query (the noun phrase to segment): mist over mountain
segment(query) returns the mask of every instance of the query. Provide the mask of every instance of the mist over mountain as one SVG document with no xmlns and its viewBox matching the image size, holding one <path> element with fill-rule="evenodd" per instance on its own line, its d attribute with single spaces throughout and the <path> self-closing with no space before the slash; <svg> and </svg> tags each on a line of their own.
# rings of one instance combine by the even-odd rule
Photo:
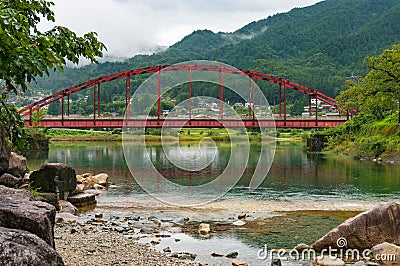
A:
<svg viewBox="0 0 400 266">
<path fill-rule="evenodd" d="M 34 90 L 53 92 L 93 78 L 124 70 L 155 65 L 171 64 L 193 60 L 214 60 L 229 64 L 237 68 L 250 69 L 282 77 L 315 89 L 334 97 L 343 89 L 344 82 L 352 75 L 364 75 L 368 72 L 362 62 L 369 55 L 377 55 L 400 41 L 400 2 L 396 0 L 326 0 L 312 6 L 304 8 L 296 8 L 286 13 L 279 14 L 251 23 L 232 33 L 215 33 L 209 30 L 198 30 L 187 36 L 167 49 L 150 55 L 139 55 L 122 61 L 104 62 L 97 65 L 89 65 L 78 68 L 67 68 L 64 73 L 55 72 L 48 77 L 38 78 L 37 82 L 31 84 Z M 123 82 L 117 85 L 105 84 L 101 90 L 113 100 L 123 99 Z M 271 89 L 272 85 L 261 82 L 259 84 L 272 102 L 278 98 L 275 90 Z M 307 101 L 294 92 L 289 92 L 289 101 Z M 139 77 L 132 81 L 132 89 L 139 85 L 144 78 Z M 195 93 L 212 95 L 213 92 L 206 93 L 201 88 Z M 114 86 L 121 86 L 121 91 Z"/>
</svg>

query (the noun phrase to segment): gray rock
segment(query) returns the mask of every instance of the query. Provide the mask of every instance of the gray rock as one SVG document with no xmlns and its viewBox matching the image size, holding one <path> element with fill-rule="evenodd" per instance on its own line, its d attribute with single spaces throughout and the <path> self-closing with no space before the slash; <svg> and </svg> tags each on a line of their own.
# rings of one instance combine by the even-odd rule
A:
<svg viewBox="0 0 400 266">
<path fill-rule="evenodd" d="M 153 229 L 149 228 L 141 228 L 140 231 L 140 233 L 145 234 L 152 234 L 154 232 Z"/>
<path fill-rule="evenodd" d="M 109 178 L 108 174 L 102 173 L 100 174 L 99 174 L 95 176 L 94 176 L 97 180 L 97 184 L 101 185 L 102 186 L 107 186 L 108 184 L 108 178 Z"/>
<path fill-rule="evenodd" d="M 248 266 L 248 263 L 244 261 L 234 260 L 232 262 L 232 266 Z"/>
<path fill-rule="evenodd" d="M 345 265 L 344 261 L 338 258 L 332 258 L 329 256 L 323 256 L 322 259 L 319 255 L 316 260 L 315 260 L 313 265 L 318 266 L 345 266 Z"/>
<path fill-rule="evenodd" d="M 388 266 L 395 265 L 400 265 L 400 247 L 393 244 L 388 243 L 384 242 L 386 243 L 382 243 L 375 246 L 371 249 L 372 253 L 372 256 L 376 262 L 377 261 L 380 265 L 390 265 Z"/>
<path fill-rule="evenodd" d="M 0 124 L 0 174 L 2 174 L 6 172 L 8 168 L 9 164 L 10 153 L 10 149 L 5 138 L 5 130 L 2 124 Z"/>
<path fill-rule="evenodd" d="M 44 201 L 52 205 L 57 209 L 55 210 L 60 210 L 59 201 L 58 199 L 59 197 L 57 193 L 47 193 L 39 192 L 39 195 L 43 200 Z"/>
<path fill-rule="evenodd" d="M 311 246 L 314 250 L 319 251 L 328 247 L 337 248 L 344 248 L 337 245 L 338 239 L 342 238 L 346 239 L 346 248 L 363 250 L 368 249 L 378 244 L 385 242 L 396 244 L 400 244 L 400 223 L 398 222 L 400 219 L 400 204 L 393 202 L 391 203 L 381 204 L 375 207 L 371 210 L 360 214 L 347 220 L 336 228 L 332 230 L 316 242 Z"/>
<path fill-rule="evenodd" d="M 199 225 L 198 232 L 200 235 L 208 235 L 210 232 L 210 225 L 205 223 L 202 223 Z"/>
<path fill-rule="evenodd" d="M 84 193 L 80 193 L 80 194 L 69 196 L 67 200 L 73 204 L 75 206 L 79 208 L 80 207 L 82 207 L 96 204 L 95 194 Z"/>
<path fill-rule="evenodd" d="M 11 152 L 9 160 L 9 166 L 7 170 L 7 172 L 13 175 L 21 178 L 25 176 L 25 174 L 27 171 L 27 161 L 25 157 L 16 153 L 12 152 Z"/>
<path fill-rule="evenodd" d="M 237 258 L 238 256 L 238 252 L 232 252 L 228 254 L 225 256 L 228 258 Z"/>
<path fill-rule="evenodd" d="M 301 243 L 297 245 L 296 246 L 294 249 L 300 252 L 304 250 L 306 250 L 310 249 L 310 246 L 304 243 Z"/>
<path fill-rule="evenodd" d="M 271 263 L 271 266 L 282 266 L 282 263 L 280 259 L 273 259 Z"/>
<path fill-rule="evenodd" d="M 24 230 L 34 234 L 46 241 L 51 247 L 54 247 L 54 225 L 56 210 L 54 206 L 44 202 L 35 200 L 32 194 L 27 191 L 8 188 L 4 186 L 0 186 L 0 226 L 15 229 Z"/>
<path fill-rule="evenodd" d="M 102 195 L 102 191 L 100 190 L 93 189 L 89 189 L 84 191 L 86 193 L 92 194 L 96 196 L 100 195 L 101 193 Z"/>
<path fill-rule="evenodd" d="M 242 213 L 238 215 L 238 219 L 244 219 L 248 216 L 247 215 L 246 213 Z"/>
<path fill-rule="evenodd" d="M 64 200 L 59 200 L 58 203 L 60 207 L 59 213 L 66 213 L 75 214 L 79 211 L 78 210 L 73 204 L 69 202 Z"/>
<path fill-rule="evenodd" d="M 20 178 L 18 178 L 8 173 L 6 173 L 1 176 L 0 177 L 0 185 L 2 185 L 13 188 L 18 185 L 22 182 L 22 179 Z"/>
<path fill-rule="evenodd" d="M 74 169 L 64 164 L 54 163 L 48 163 L 50 164 L 45 164 L 38 170 L 33 172 L 30 176 L 30 180 L 34 187 L 40 188 L 40 191 L 43 192 L 58 193 L 58 200 L 66 200 L 68 196 L 74 192 L 76 188 L 76 175 Z"/>
<path fill-rule="evenodd" d="M 359 261 L 355 263 L 354 266 L 367 266 L 367 264 L 361 261 Z"/>
<path fill-rule="evenodd" d="M 173 253 L 169 256 L 176 258 L 184 260 L 196 260 L 194 259 L 198 256 L 196 254 L 185 252 L 175 252 L 177 253 Z"/>
<path fill-rule="evenodd" d="M 57 213 L 56 215 L 55 222 L 58 223 L 63 223 L 61 222 L 70 223 L 74 223 L 80 219 L 78 216 L 76 216 L 73 214 L 65 212 L 61 213 Z"/>
<path fill-rule="evenodd" d="M 0 264 L 2 265 L 15 266 L 20 265 L 43 266 L 60 266 L 64 265 L 63 260 L 57 252 L 42 239 L 35 235 L 25 231 L 0 227 Z"/>
<path fill-rule="evenodd" d="M 167 247 L 163 249 L 163 252 L 167 253 L 171 253 L 172 252 L 170 247 Z"/>
</svg>

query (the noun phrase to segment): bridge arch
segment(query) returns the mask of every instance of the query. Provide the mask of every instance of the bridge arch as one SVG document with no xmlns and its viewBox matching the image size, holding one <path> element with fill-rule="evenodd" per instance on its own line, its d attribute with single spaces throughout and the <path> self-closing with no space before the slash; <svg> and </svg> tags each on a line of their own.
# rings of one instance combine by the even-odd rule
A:
<svg viewBox="0 0 400 266">
<path fill-rule="evenodd" d="M 21 116 L 25 118 L 29 116 L 29 120 L 28 125 L 32 125 L 32 113 L 56 101 L 61 100 L 62 106 L 62 121 L 64 121 L 64 98 L 67 98 L 68 110 L 68 116 L 69 114 L 70 95 L 86 89 L 93 88 L 93 119 L 96 119 L 96 114 L 100 117 L 101 84 L 120 79 L 126 79 L 126 104 L 127 110 L 130 110 L 130 78 L 136 76 L 146 74 L 160 73 L 162 71 L 210 71 L 234 74 L 245 75 L 254 80 L 262 80 L 279 85 L 281 96 L 283 88 L 284 117 L 285 123 L 286 126 L 286 90 L 291 89 L 308 96 L 310 100 L 310 107 L 312 98 L 319 100 L 347 114 L 347 118 L 355 113 L 355 110 L 344 110 L 339 107 L 335 99 L 318 91 L 286 79 L 263 73 L 251 70 L 242 69 L 238 69 L 228 66 L 218 66 L 195 64 L 180 64 L 172 66 L 166 65 L 154 66 L 128 70 L 99 77 L 84 82 L 59 91 L 50 95 L 23 108 L 20 111 Z M 158 119 L 160 119 L 160 96 L 158 99 Z"/>
</svg>

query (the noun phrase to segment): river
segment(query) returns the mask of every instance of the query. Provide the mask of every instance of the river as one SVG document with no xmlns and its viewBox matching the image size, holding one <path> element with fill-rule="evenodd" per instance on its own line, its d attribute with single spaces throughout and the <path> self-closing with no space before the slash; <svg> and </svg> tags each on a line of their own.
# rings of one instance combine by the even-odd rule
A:
<svg viewBox="0 0 400 266">
<path fill-rule="evenodd" d="M 173 252 L 188 251 L 196 253 L 200 262 L 215 264 L 230 265 L 230 259 L 213 257 L 209 254 L 215 252 L 225 254 L 234 251 L 239 252 L 239 257 L 253 265 L 269 265 L 269 259 L 263 260 L 257 257 L 257 252 L 266 245 L 270 248 L 292 248 L 299 243 L 310 244 L 346 219 L 381 202 L 400 200 L 400 180 L 398 174 L 400 166 L 384 163 L 365 162 L 341 156 L 307 153 L 303 142 L 277 142 L 274 160 L 268 175 L 259 188 L 253 192 L 248 189 L 248 184 L 258 160 L 260 146 L 255 143 L 251 144 L 249 160 L 241 178 L 234 188 L 221 198 L 208 204 L 195 207 L 170 206 L 148 195 L 137 183 L 129 170 L 125 160 L 122 144 L 106 142 L 78 142 L 72 143 L 52 144 L 48 153 L 35 153 L 28 156 L 30 170 L 38 169 L 44 162 L 56 162 L 65 163 L 75 168 L 78 174 L 89 172 L 97 174 L 103 172 L 109 174 L 110 180 L 115 186 L 99 196 L 96 209 L 80 214 L 86 216 L 98 212 L 104 212 L 114 215 L 133 214 L 143 216 L 155 216 L 166 221 L 172 221 L 188 217 L 190 222 L 173 232 L 173 237 L 164 239 L 155 247 L 158 251 L 170 246 Z M 157 170 L 173 182 L 185 185 L 199 185 L 210 181 L 220 175 L 228 163 L 231 153 L 230 145 L 219 143 L 212 149 L 208 149 L 214 156 L 210 165 L 199 171 L 185 171 L 177 168 L 167 159 L 177 152 L 178 147 L 173 145 L 162 146 L 154 143 L 146 146 L 133 143 L 125 144 L 125 149 L 137 155 L 132 163 L 138 170 L 142 167 L 144 154 L 148 153 Z M 194 229 L 200 221 L 210 223 L 212 228 L 218 228 L 209 238 L 200 238 Z M 184 143 L 179 148 L 187 154 L 195 154 L 200 147 L 195 143 Z M 232 226 L 240 213 L 247 213 L 246 224 L 242 226 Z M 142 238 L 140 242 L 149 243 L 151 238 Z M 233 160 L 241 160 L 241 154 L 236 154 Z M 290 261 L 287 265 L 298 265 L 296 261 Z"/>
</svg>

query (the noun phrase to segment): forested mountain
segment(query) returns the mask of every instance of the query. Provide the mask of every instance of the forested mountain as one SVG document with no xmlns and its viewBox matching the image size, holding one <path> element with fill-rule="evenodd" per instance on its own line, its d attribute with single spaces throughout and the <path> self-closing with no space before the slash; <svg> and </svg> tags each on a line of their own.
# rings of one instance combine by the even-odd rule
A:
<svg viewBox="0 0 400 266">
<path fill-rule="evenodd" d="M 124 70 L 147 66 L 163 64 L 171 64 L 195 59 L 215 60 L 229 64 L 238 68 L 251 69 L 286 78 L 309 87 L 316 89 L 335 97 L 343 87 L 345 80 L 352 75 L 364 75 L 368 72 L 362 62 L 367 55 L 377 55 L 394 44 L 400 42 L 400 0 L 326 0 L 315 5 L 304 8 L 296 8 L 287 13 L 278 14 L 259 21 L 253 22 L 232 33 L 214 33 L 208 30 L 199 30 L 184 38 L 164 51 L 151 55 L 139 55 L 122 62 L 108 62 L 97 65 L 90 65 L 79 68 L 67 68 L 64 73 L 54 73 L 49 77 L 39 78 L 36 83 L 30 85 L 35 89 L 47 90 L 53 92 L 92 78 Z M 123 81 L 102 86 L 102 92 L 111 100 L 123 99 Z M 276 91 L 269 89 L 272 85 L 259 83 L 261 87 L 265 89 L 268 99 L 273 102 L 277 100 Z M 140 77 L 132 80 L 132 87 L 136 88 L 145 77 Z M 212 90 L 206 93 L 200 88 L 194 91 L 196 95 L 213 94 Z M 291 93 L 288 99 L 298 99 L 306 101 L 297 94 Z M 120 91 L 114 87 L 121 87 Z"/>
</svg>

